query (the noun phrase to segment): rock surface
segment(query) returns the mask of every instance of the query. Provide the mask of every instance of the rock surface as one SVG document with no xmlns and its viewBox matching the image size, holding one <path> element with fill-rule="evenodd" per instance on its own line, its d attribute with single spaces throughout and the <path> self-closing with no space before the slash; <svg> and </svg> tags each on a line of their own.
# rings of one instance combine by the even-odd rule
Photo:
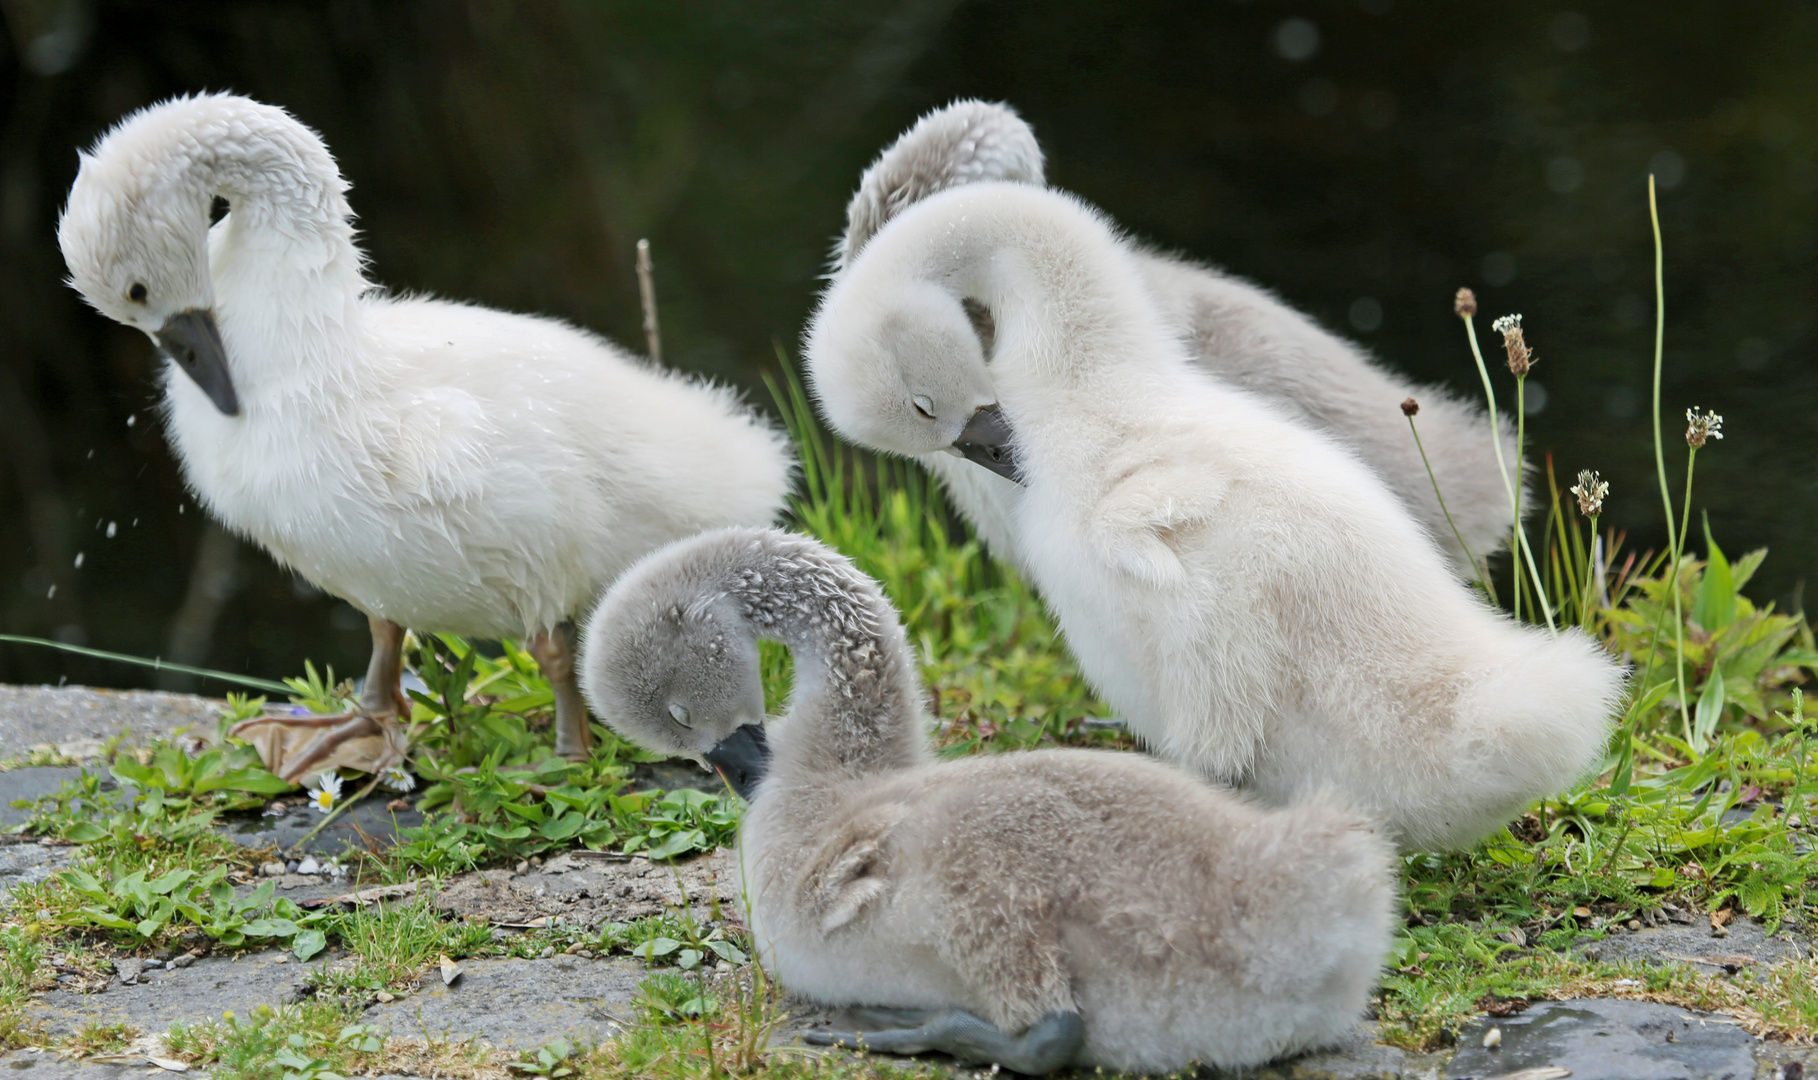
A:
<svg viewBox="0 0 1818 1080">
<path fill-rule="evenodd" d="M 1752 1051 L 1756 1040 L 1727 1017 L 1641 1001 L 1584 999 L 1545 1002 L 1510 1017 L 1480 1021 L 1466 1029 L 1445 1074 L 1448 1080 L 1480 1080 L 1533 1070 L 1570 1070 L 1556 1075 L 1582 1078 L 1605 1077 L 1626 1080 L 1751 1080 L 1757 1072 Z M 1496 1046 L 1485 1048 L 1483 1035 L 1493 1027 L 1501 1031 Z"/>
<path fill-rule="evenodd" d="M 24 757 L 34 751 L 55 752 L 62 757 L 83 761 L 99 758 L 107 739 L 128 732 L 137 737 L 168 736 L 187 726 L 213 737 L 221 701 L 189 695 L 157 691 L 123 691 L 70 686 L 65 687 L 0 685 L 0 760 Z"/>
<path fill-rule="evenodd" d="M 1808 1049 L 1757 1041 L 1726 1018 L 1634 1000 L 1537 1001 L 1523 1013 L 1469 1025 L 1453 1051 L 1412 1054 L 1376 1041 L 1367 1025 L 1332 1050 L 1245 1072 L 1245 1080 L 1359 1080 L 1385 1078 L 1538 1080 L 1569 1075 L 1576 1080 L 1663 1080 L 1720 1077 L 1778 1080 L 1789 1061 L 1818 1076 L 1818 1056 Z M 448 985 L 428 971 L 418 990 L 367 1006 L 360 1020 L 399 1037 L 482 1039 L 496 1046 L 534 1049 L 562 1036 L 583 1044 L 611 1038 L 628 1019 L 646 966 L 639 960 L 557 954 L 544 959 L 468 959 L 459 978 Z M 675 864 L 571 851 L 537 865 L 457 875 L 430 895 L 449 917 L 484 919 L 501 935 L 552 925 L 593 930 L 687 906 L 700 919 L 739 911 L 735 854 L 725 851 Z M 39 995 L 30 1014 L 52 1031 L 69 1031 L 85 1023 L 128 1023 L 150 1036 L 177 1022 L 195 1022 L 299 1000 L 311 971 L 344 960 L 328 953 L 306 964 L 277 949 L 238 956 L 208 955 L 183 968 L 140 968 L 128 957 L 112 977 L 96 976 L 91 994 L 63 988 Z M 176 694 L 0 687 L 0 760 L 60 749 L 61 756 L 90 761 L 128 724 L 139 734 L 167 734 L 191 724 L 212 732 L 215 702 Z M 391 841 L 398 829 L 422 821 L 415 811 L 393 811 L 385 792 L 349 810 L 300 852 L 296 845 L 321 819 L 300 800 L 287 800 L 283 813 L 229 825 L 229 836 L 250 847 L 278 849 L 270 875 L 283 895 L 300 902 L 342 897 L 351 886 L 320 873 L 303 873 L 306 857 Z M 1685 964 L 1742 979 L 1809 946 L 1788 936 L 1768 937 L 1760 925 L 1740 919 L 1718 938 L 1703 918 L 1690 924 L 1611 933 L 1578 946 L 1590 958 Z M 16 1050 L 0 1056 L 0 1067 L 40 1080 L 116 1080 L 148 1074 L 144 1056 L 77 1062 Z M 68 865 L 79 849 L 0 835 L 0 895 Z M 7 806 L 13 799 L 40 797 L 77 774 L 75 768 L 29 767 L 0 772 L 0 818 L 16 824 L 24 814 Z M 714 786 L 714 779 L 684 762 L 639 766 L 639 786 Z M 772 1041 L 791 1044 L 802 1030 L 831 1022 L 827 1012 L 796 1002 Z M 1482 1045 L 1491 1026 L 1499 1031 L 1495 1049 Z"/>
</svg>

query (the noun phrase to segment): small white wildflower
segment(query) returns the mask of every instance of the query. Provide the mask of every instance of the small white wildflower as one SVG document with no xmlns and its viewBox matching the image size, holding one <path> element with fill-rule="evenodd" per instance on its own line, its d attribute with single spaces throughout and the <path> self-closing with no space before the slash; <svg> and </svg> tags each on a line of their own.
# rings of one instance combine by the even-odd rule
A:
<svg viewBox="0 0 1818 1080">
<path fill-rule="evenodd" d="M 1520 330 L 1523 316 L 1519 314 L 1511 314 L 1499 318 L 1493 321 L 1492 330 L 1499 334 L 1506 334 L 1512 330 Z"/>
<path fill-rule="evenodd" d="M 1724 417 L 1713 412 L 1701 413 L 1698 407 L 1694 406 L 1686 412 L 1688 427 L 1685 439 L 1692 448 L 1702 448 L 1708 439 L 1723 439 L 1721 428 Z"/>
<path fill-rule="evenodd" d="M 336 772 L 326 771 L 317 776 L 317 786 L 309 787 L 307 791 L 311 804 L 317 811 L 325 814 L 332 810 L 339 801 L 342 789 L 342 780 Z"/>
<path fill-rule="evenodd" d="M 1578 483 L 1568 490 L 1577 497 L 1580 510 L 1584 516 L 1599 516 L 1610 485 L 1601 479 L 1595 470 L 1581 470 L 1578 476 Z"/>
<path fill-rule="evenodd" d="M 416 785 L 416 777 L 400 763 L 394 763 L 382 771 L 380 781 L 386 788 L 399 792 L 408 792 L 414 789 Z"/>
</svg>

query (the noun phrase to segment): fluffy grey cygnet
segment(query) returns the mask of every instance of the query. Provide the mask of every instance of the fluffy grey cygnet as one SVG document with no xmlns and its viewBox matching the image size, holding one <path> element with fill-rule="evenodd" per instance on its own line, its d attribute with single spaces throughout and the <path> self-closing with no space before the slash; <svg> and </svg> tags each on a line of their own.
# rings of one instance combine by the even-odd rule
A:
<svg viewBox="0 0 1818 1080">
<path fill-rule="evenodd" d="M 891 221 L 828 290 L 807 334 L 804 359 L 822 415 L 841 436 L 878 449 L 921 455 L 952 446 L 1022 480 L 1006 522 L 1014 556 L 1040 590 L 1082 668 L 1105 698 L 1161 756 L 1282 805 L 1323 787 L 1384 818 L 1409 848 L 1464 846 L 1503 824 L 1532 800 L 1565 788 L 1599 761 L 1623 677 L 1608 655 L 1576 629 L 1553 637 L 1494 613 L 1453 576 L 1438 548 L 1379 477 L 1325 434 L 1295 421 L 1267 399 L 1196 369 L 1136 272 L 1128 246 L 1106 220 L 1071 196 L 1020 183 L 971 183 L 924 199 Z M 964 302 L 977 297 L 995 314 L 995 349 L 986 363 Z"/>
<path fill-rule="evenodd" d="M 1508 543 L 1513 512 L 1483 410 L 1464 403 L 1442 388 L 1419 385 L 1379 365 L 1361 350 L 1258 286 L 1206 265 L 1133 245 L 1130 263 L 1197 366 L 1263 397 L 1288 416 L 1330 434 L 1383 478 L 1466 579 L 1473 573 L 1433 489 L 1436 478 L 1459 532 L 1477 558 L 1486 558 Z M 848 226 L 835 249 L 834 270 L 842 274 L 872 236 L 904 209 L 940 191 L 975 182 L 1011 181 L 1044 186 L 1043 154 L 1029 125 L 1007 105 L 963 99 L 926 115 L 868 167 L 848 207 Z M 947 454 L 923 457 L 997 555 L 1013 554 L 1005 528 L 1015 485 Z M 1430 479 L 1399 405 L 1411 395 L 1420 401 L 1419 425 L 1434 471 Z M 992 353 L 992 314 L 976 297 L 967 306 L 987 357 Z M 1513 428 L 1504 423 L 1504 457 L 1515 461 Z"/>
<path fill-rule="evenodd" d="M 1230 1069 L 1329 1044 L 1359 1018 L 1389 942 L 1394 891 L 1391 847 L 1367 819 L 1319 799 L 1266 811 L 1143 755 L 1059 749 L 933 762 L 924 734 L 921 687 L 894 608 L 845 558 L 810 539 L 772 530 L 726 529 L 669 545 L 635 565 L 605 596 L 586 627 L 582 683 L 594 710 L 625 737 L 658 751 L 715 760 L 752 799 L 740 831 L 742 876 L 758 959 L 785 989 L 832 1007 L 867 1007 L 869 1048 L 898 1054 L 935 1050 L 1036 1075 L 1069 1065 L 1164 1073 L 1198 1061 Z M 765 740 L 757 639 L 779 639 L 795 653 L 795 690 L 789 713 Z M 818 1041 L 854 1045 L 857 1032 L 821 1032 Z"/>
</svg>

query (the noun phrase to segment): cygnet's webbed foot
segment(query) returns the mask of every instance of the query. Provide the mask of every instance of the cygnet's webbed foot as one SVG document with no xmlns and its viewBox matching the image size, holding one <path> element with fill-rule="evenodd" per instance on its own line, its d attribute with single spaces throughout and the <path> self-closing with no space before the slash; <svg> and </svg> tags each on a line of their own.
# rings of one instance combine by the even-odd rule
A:
<svg viewBox="0 0 1818 1080">
<path fill-rule="evenodd" d="M 268 768 L 290 784 L 301 784 L 307 775 L 347 767 L 375 775 L 403 759 L 407 736 L 393 715 L 371 715 L 359 709 L 350 712 L 326 716 L 264 716 L 236 724 L 228 734 L 253 744 Z"/>
<path fill-rule="evenodd" d="M 957 1009 L 931 1014 L 925 1010 L 870 1008 L 849 1010 L 848 1014 L 861 1022 L 926 1019 L 914 1027 L 896 1027 L 863 1031 L 808 1031 L 801 1037 L 810 1044 L 906 1055 L 935 1051 L 950 1055 L 963 1064 L 993 1063 L 1009 1070 L 1030 1075 L 1046 1075 L 1072 1063 L 1084 1042 L 1084 1024 L 1078 1012 L 1049 1012 L 1019 1036 L 1011 1037 L 995 1026 L 966 1011 Z"/>
<path fill-rule="evenodd" d="M 403 627 L 391 621 L 369 616 L 373 650 L 361 700 L 352 711 L 331 716 L 283 715 L 260 717 L 237 724 L 228 734 L 253 744 L 267 768 L 289 783 L 300 784 L 307 775 L 348 766 L 374 775 L 403 760 L 408 747 L 407 735 L 396 718 L 408 715 L 409 705 L 401 690 Z"/>
</svg>

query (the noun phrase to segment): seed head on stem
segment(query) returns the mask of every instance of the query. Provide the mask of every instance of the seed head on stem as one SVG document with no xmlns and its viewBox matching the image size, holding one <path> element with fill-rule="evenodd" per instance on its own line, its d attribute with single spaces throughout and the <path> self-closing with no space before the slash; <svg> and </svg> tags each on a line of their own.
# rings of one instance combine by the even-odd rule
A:
<svg viewBox="0 0 1818 1080">
<path fill-rule="evenodd" d="M 1536 361 L 1524 337 L 1520 314 L 1513 314 L 1494 320 L 1492 330 L 1502 335 L 1505 350 L 1507 354 L 1509 370 L 1518 377 L 1526 376 Z"/>
<path fill-rule="evenodd" d="M 1723 437 L 1721 429 L 1724 417 L 1714 412 L 1700 412 L 1697 406 L 1687 410 L 1688 428 L 1686 434 L 1686 440 L 1689 446 L 1695 449 L 1702 448 L 1709 439 L 1721 440 Z"/>
<path fill-rule="evenodd" d="M 1594 517 L 1600 514 L 1605 499 L 1609 490 L 1609 484 L 1601 479 L 1595 470 L 1581 470 L 1576 485 L 1569 489 L 1572 494 L 1576 496 L 1581 513 L 1587 517 Z"/>
<path fill-rule="evenodd" d="M 1412 397 L 1408 397 L 1400 406 L 1401 410 L 1405 416 L 1412 418 L 1418 414 L 1419 410 L 1419 404 L 1416 399 Z"/>
<path fill-rule="evenodd" d="M 1477 301 L 1473 291 L 1467 287 L 1460 287 L 1456 293 L 1454 303 L 1455 314 L 1465 318 L 1473 317 L 1477 311 Z"/>
</svg>

